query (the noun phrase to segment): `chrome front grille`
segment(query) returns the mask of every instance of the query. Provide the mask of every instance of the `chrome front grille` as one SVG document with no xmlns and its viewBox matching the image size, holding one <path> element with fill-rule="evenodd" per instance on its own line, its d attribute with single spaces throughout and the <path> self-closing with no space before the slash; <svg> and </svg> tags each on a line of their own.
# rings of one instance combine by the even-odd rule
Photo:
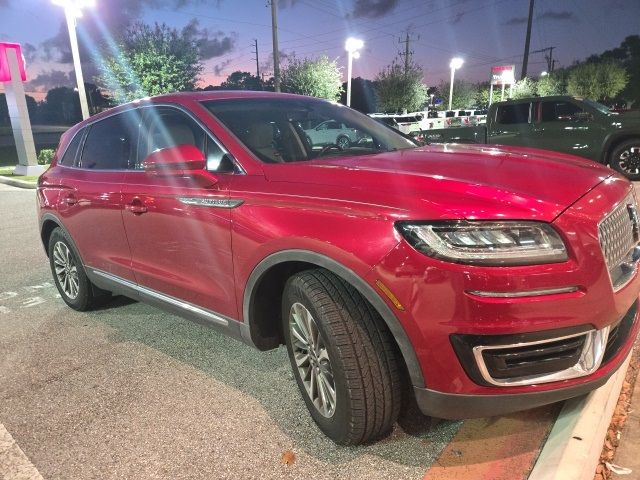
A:
<svg viewBox="0 0 640 480">
<path fill-rule="evenodd" d="M 598 225 L 599 240 L 614 288 L 618 288 L 628 281 L 632 275 L 635 263 L 631 258 L 631 253 L 638 241 L 638 214 L 634 196 L 630 193 L 624 200 L 617 205 L 615 209 L 604 218 Z"/>
</svg>

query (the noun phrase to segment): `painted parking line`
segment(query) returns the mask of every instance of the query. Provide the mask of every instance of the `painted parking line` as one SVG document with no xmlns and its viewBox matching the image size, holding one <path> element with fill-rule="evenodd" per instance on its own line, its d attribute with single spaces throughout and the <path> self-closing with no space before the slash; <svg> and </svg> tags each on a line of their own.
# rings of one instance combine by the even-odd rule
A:
<svg viewBox="0 0 640 480">
<path fill-rule="evenodd" d="M 7 480 L 43 480 L 42 476 L 20 448 L 6 429 L 4 425 L 0 424 L 0 478 Z"/>
</svg>

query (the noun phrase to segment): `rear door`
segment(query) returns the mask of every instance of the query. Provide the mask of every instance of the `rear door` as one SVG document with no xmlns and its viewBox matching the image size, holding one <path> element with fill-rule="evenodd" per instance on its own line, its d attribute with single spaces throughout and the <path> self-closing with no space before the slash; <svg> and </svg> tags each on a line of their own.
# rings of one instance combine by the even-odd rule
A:
<svg viewBox="0 0 640 480">
<path fill-rule="evenodd" d="M 124 223 L 132 254 L 132 265 L 137 283 L 141 286 L 199 307 L 233 318 L 238 318 L 235 299 L 231 245 L 230 208 L 227 204 L 229 185 L 234 175 L 234 165 L 220 144 L 193 118 L 183 110 L 172 106 L 143 107 L 144 114 L 137 164 L 125 174 L 123 182 Z M 216 181 L 208 180 L 206 175 L 195 176 L 161 175 L 144 172 L 142 162 L 147 155 L 155 150 L 184 144 L 194 145 L 206 155 L 209 172 L 215 172 Z"/>
<path fill-rule="evenodd" d="M 498 104 L 495 111 L 495 118 L 491 119 L 490 131 L 488 131 L 488 143 L 518 146 L 533 146 L 532 131 L 532 106 L 531 102 L 523 102 L 519 103 Z"/>
<path fill-rule="evenodd" d="M 84 266 L 129 280 L 134 280 L 130 264 L 131 258 L 122 220 L 122 205 L 121 183 L 129 163 L 135 158 L 139 124 L 139 112 L 134 109 L 107 117 L 90 125 L 81 133 L 86 136 L 75 145 L 78 151 L 73 163 L 68 160 L 60 166 L 62 170 L 57 211 L 79 250 Z M 69 147 L 74 147 L 75 137 Z"/>
</svg>

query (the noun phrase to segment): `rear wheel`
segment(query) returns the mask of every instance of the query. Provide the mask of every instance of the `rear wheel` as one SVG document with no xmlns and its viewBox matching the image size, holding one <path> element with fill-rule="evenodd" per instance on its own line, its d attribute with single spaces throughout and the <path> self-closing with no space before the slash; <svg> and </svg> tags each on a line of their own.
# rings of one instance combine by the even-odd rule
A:
<svg viewBox="0 0 640 480">
<path fill-rule="evenodd" d="M 614 148 L 609 159 L 609 163 L 612 168 L 621 173 L 629 179 L 633 181 L 637 181 L 640 180 L 640 138 L 639 138 L 626 141 Z"/>
<path fill-rule="evenodd" d="M 322 431 L 336 443 L 346 445 L 364 443 L 381 437 L 390 431 L 398 416 L 401 404 L 401 387 L 399 366 L 395 343 L 376 312 L 353 287 L 340 278 L 322 269 L 301 272 L 290 278 L 285 288 L 282 307 L 283 331 L 294 375 L 305 402 L 314 420 Z"/>
<path fill-rule="evenodd" d="M 79 256 L 66 232 L 59 227 L 52 231 L 49 241 L 48 249 L 50 265 L 56 286 L 64 302 L 73 309 L 80 311 L 88 310 L 98 305 L 111 295 L 110 293 L 93 286 L 87 277 Z"/>
</svg>

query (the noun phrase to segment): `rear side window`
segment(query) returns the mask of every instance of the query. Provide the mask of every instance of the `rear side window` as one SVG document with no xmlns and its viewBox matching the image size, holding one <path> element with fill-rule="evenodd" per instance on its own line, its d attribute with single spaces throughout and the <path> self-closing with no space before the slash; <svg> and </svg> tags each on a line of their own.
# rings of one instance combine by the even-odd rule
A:
<svg viewBox="0 0 640 480">
<path fill-rule="evenodd" d="M 76 162 L 76 158 L 81 141 L 84 134 L 84 129 L 77 132 L 67 147 L 66 151 L 62 157 L 58 162 L 59 165 L 70 166 L 74 166 Z"/>
<path fill-rule="evenodd" d="M 497 110 L 496 119 L 496 123 L 501 124 L 524 124 L 529 122 L 529 117 L 530 103 L 523 103 L 521 104 L 515 104 L 499 106 Z"/>
<path fill-rule="evenodd" d="M 83 149 L 81 163 L 81 168 L 100 170 L 118 170 L 127 169 L 130 165 L 135 163 L 139 126 L 140 122 L 138 110 L 132 110 L 109 117 L 94 124 L 90 128 Z"/>
</svg>

